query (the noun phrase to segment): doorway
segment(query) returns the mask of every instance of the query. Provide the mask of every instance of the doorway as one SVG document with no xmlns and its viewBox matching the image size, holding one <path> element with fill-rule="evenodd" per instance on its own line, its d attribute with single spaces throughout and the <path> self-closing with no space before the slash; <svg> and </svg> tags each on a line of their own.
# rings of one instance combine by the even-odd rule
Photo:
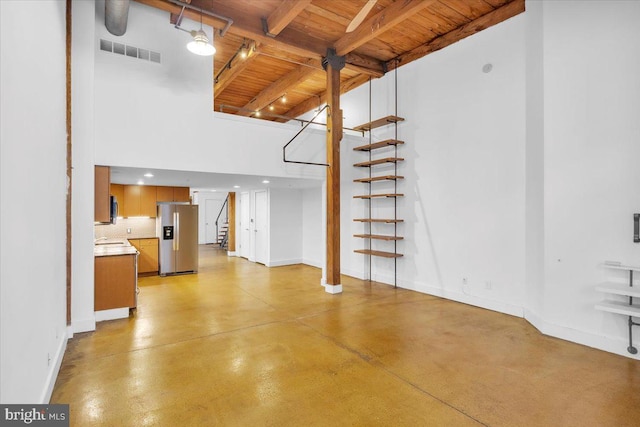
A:
<svg viewBox="0 0 640 427">
<path fill-rule="evenodd" d="M 240 256 L 249 260 L 250 256 L 251 217 L 250 202 L 250 194 L 247 192 L 242 192 L 240 196 Z"/>
<path fill-rule="evenodd" d="M 268 238 L 267 234 L 268 228 L 268 215 L 267 211 L 268 207 L 267 192 L 266 190 L 253 192 L 253 204 L 252 208 L 253 214 L 253 243 L 252 247 L 253 251 L 253 261 L 264 264 L 267 264 Z"/>
</svg>

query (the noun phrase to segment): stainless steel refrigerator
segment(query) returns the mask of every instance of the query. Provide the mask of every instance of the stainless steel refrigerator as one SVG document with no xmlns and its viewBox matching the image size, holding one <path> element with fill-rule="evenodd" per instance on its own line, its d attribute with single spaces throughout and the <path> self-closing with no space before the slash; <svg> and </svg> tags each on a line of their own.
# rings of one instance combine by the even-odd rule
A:
<svg viewBox="0 0 640 427">
<path fill-rule="evenodd" d="M 158 204 L 158 220 L 157 218 L 159 241 L 160 275 L 188 273 L 197 273 L 198 267 L 198 205 L 172 204 Z"/>
</svg>

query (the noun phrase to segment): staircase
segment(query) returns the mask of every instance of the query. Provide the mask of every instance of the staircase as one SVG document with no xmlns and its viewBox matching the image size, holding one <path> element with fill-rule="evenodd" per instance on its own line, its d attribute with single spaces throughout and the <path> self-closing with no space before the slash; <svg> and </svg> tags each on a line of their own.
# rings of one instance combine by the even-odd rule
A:
<svg viewBox="0 0 640 427">
<path fill-rule="evenodd" d="M 226 222 L 220 224 L 218 227 L 218 234 L 216 243 L 219 245 L 220 249 L 227 249 L 228 239 L 228 234 L 229 226 L 228 221 L 224 221 Z"/>
<path fill-rule="evenodd" d="M 220 249 L 228 249 L 229 221 L 228 223 L 229 215 L 229 198 L 228 194 L 215 221 L 216 233 L 216 242 Z"/>
</svg>

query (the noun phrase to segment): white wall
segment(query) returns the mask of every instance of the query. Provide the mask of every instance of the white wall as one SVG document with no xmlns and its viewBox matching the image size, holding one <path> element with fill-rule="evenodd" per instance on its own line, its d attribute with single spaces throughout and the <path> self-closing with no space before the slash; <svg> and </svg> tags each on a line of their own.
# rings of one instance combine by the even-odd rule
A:
<svg viewBox="0 0 640 427">
<path fill-rule="evenodd" d="M 213 112 L 213 59 L 192 54 L 184 48 L 190 36 L 168 24 L 168 13 L 133 2 L 130 7 L 128 29 L 124 36 L 117 38 L 120 42 L 157 51 L 162 54 L 162 65 L 101 51 L 96 52 L 96 75 L 95 86 L 96 108 L 96 162 L 100 164 L 137 167 L 270 176 L 290 176 L 323 179 L 323 168 L 282 163 L 282 147 L 300 128 L 295 125 L 284 125 Z M 308 161 L 321 160 L 324 154 L 324 131 L 308 130 L 292 145 L 290 155 Z M 96 47 L 101 37 L 110 41 L 117 39 L 106 31 L 99 12 L 96 18 Z M 183 26 L 189 28 L 198 24 L 185 20 Z M 211 28 L 204 29 L 211 35 Z"/>
<path fill-rule="evenodd" d="M 590 1 L 586 2 L 543 2 L 542 7 L 544 89 L 544 300 L 542 329 L 563 337 L 627 355 L 626 350 L 627 318 L 593 310 L 593 304 L 605 297 L 594 291 L 594 286 L 609 276 L 623 280 L 623 276 L 606 271 L 601 264 L 607 259 L 637 266 L 640 255 L 640 245 L 633 243 L 633 212 L 640 212 L 640 168 L 636 167 L 640 154 L 640 26 L 640 3 L 623 1 Z M 638 328 L 633 329 L 638 340 Z M 597 26 L 598 34 L 592 32 Z"/>
<path fill-rule="evenodd" d="M 398 173 L 406 178 L 398 182 L 397 191 L 406 196 L 398 199 L 398 217 L 406 221 L 398 226 L 398 234 L 405 237 L 398 244 L 398 252 L 405 254 L 398 262 L 398 285 L 520 315 L 524 282 L 524 190 L 525 108 L 524 19 L 521 15 L 398 69 L 398 114 L 406 119 L 398 128 L 398 138 L 406 142 L 397 153 L 406 160 L 398 165 Z M 372 119 L 394 114 L 394 72 L 373 82 Z M 343 96 L 345 125 L 350 127 L 368 121 L 368 89 L 366 85 Z M 350 201 L 353 195 L 367 193 L 365 184 L 346 184 L 343 188 L 343 212 L 351 210 L 351 218 L 365 214 L 367 201 Z M 354 152 L 347 142 L 343 164 L 343 183 L 351 183 L 353 178 L 367 176 L 367 169 L 355 170 L 350 164 L 367 159 L 367 154 Z M 356 254 L 342 253 L 343 270 L 359 277 L 369 275 L 366 257 Z M 366 244 L 351 235 L 366 230 L 364 225 L 343 220 L 342 247 L 346 251 Z M 393 260 L 373 258 L 372 279 L 388 283 L 394 282 Z M 393 217 L 393 199 L 373 200 L 373 217 Z M 374 131 L 373 141 L 394 137 L 392 126 Z M 393 192 L 393 182 L 374 184 L 373 192 Z M 374 234 L 393 234 L 393 225 L 374 225 Z M 393 251 L 393 243 L 374 241 L 374 248 Z M 374 175 L 393 172 L 393 168 L 374 168 Z M 488 62 L 494 69 L 486 75 L 481 69 Z"/>
<path fill-rule="evenodd" d="M 0 84 L 2 95 L 0 99 L 0 150 L 1 172 L 0 261 L 0 403 L 48 403 L 66 344 L 66 173 L 65 2 L 11 2 L 1 1 L 0 6 Z M 37 28 L 36 32 L 25 31 L 25 25 Z M 46 49 L 42 50 L 43 34 L 46 34 Z"/>
<path fill-rule="evenodd" d="M 91 36 L 95 30 L 93 1 L 75 0 L 73 4 L 72 53 L 72 141 L 73 145 L 72 162 L 72 289 L 72 332 L 82 332 L 95 330 L 94 299 L 94 264 L 93 249 L 94 227 L 94 114 L 94 47 Z"/>
<path fill-rule="evenodd" d="M 281 189 L 273 188 L 268 191 L 269 219 L 269 251 L 268 262 L 265 264 L 270 267 L 302 263 L 303 255 L 302 243 L 303 233 L 303 220 L 302 215 L 303 209 L 302 194 L 302 190 L 296 189 Z"/>
<path fill-rule="evenodd" d="M 322 269 L 324 248 L 323 239 L 322 209 L 322 187 L 310 188 L 302 190 L 302 263 L 317 267 Z"/>
</svg>

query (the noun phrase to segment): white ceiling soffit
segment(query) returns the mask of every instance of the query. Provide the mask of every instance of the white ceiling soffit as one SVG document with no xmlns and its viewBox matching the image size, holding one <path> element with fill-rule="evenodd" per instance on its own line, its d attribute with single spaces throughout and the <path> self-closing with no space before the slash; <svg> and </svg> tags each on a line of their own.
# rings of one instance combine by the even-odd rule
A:
<svg viewBox="0 0 640 427">
<path fill-rule="evenodd" d="M 320 187 L 323 181 L 319 179 L 289 178 L 252 175 L 243 175 L 167 170 L 142 168 L 120 167 L 111 167 L 111 182 L 115 184 L 121 184 L 136 185 L 141 181 L 145 185 L 174 186 L 189 186 L 192 190 L 207 191 L 213 190 L 225 192 L 249 190 L 263 188 L 294 188 L 298 189 Z M 145 177 L 144 174 L 152 174 L 154 177 Z M 267 184 L 262 181 L 269 181 Z"/>
</svg>

